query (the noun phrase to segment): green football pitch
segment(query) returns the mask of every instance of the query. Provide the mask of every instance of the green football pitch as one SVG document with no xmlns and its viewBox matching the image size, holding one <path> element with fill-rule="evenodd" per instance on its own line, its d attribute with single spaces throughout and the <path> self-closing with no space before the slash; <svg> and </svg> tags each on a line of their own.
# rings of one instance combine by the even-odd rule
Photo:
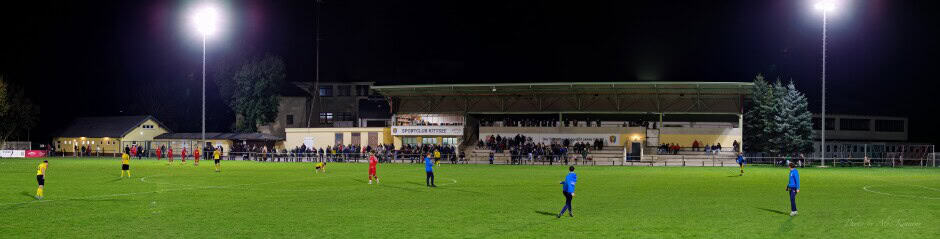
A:
<svg viewBox="0 0 940 239">
<path fill-rule="evenodd" d="M 0 234 L 4 238 L 449 238 L 658 238 L 666 237 L 731 238 L 823 237 L 834 238 L 940 238 L 940 169 L 908 168 L 799 168 L 803 187 L 797 199 L 800 214 L 790 218 L 788 195 L 786 191 L 787 168 L 749 167 L 741 177 L 734 168 L 576 166 L 579 179 L 573 204 L 575 217 L 555 218 L 564 203 L 560 182 L 568 171 L 565 166 L 443 165 L 435 168 L 438 188 L 426 188 L 423 164 L 379 164 L 381 184 L 367 185 L 367 164 L 330 163 L 326 173 L 315 174 L 311 163 L 268 163 L 223 161 L 223 171 L 215 174 L 211 160 L 197 167 L 150 160 L 132 161 L 132 178 L 121 179 L 119 159 L 91 160 L 50 158 L 44 200 L 35 200 L 37 159 L 0 159 Z"/>
</svg>

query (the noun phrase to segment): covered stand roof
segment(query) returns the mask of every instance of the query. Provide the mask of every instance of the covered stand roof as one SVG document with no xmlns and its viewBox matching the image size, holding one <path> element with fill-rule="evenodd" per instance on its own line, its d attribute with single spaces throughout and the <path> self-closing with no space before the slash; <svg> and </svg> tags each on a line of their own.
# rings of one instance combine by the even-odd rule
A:
<svg viewBox="0 0 940 239">
<path fill-rule="evenodd" d="M 147 115 L 141 115 L 139 116 L 127 116 L 105 117 L 86 117 L 78 118 L 73 121 L 63 130 L 57 135 L 60 137 L 80 137 L 101 138 L 106 137 L 121 138 L 135 129 L 148 120 L 152 120 L 165 130 L 170 131 L 165 125 L 151 116 Z"/>
<path fill-rule="evenodd" d="M 282 138 L 268 134 L 258 133 L 212 133 L 206 132 L 206 140 L 234 140 L 257 141 L 279 141 L 284 139 Z M 202 140 L 202 133 L 167 133 L 155 137 L 154 139 L 185 139 Z"/>
<path fill-rule="evenodd" d="M 494 114 L 517 113 L 653 113 L 680 114 L 741 114 L 744 100 L 753 87 L 753 83 L 727 82 L 570 82 L 568 83 L 534 83 L 478 84 L 418 85 L 374 86 L 373 89 L 389 99 L 393 113 L 475 113 Z"/>
</svg>

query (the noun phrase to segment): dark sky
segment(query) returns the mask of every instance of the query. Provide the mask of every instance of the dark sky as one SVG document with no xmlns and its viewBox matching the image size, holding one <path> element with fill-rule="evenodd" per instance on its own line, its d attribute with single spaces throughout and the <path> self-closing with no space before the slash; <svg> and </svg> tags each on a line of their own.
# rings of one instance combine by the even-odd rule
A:
<svg viewBox="0 0 940 239">
<path fill-rule="evenodd" d="M 438 1 L 337 0 L 324 2 L 321 11 L 321 81 L 375 81 L 379 84 L 577 81 L 751 81 L 756 73 L 793 80 L 809 96 L 813 112 L 819 110 L 820 89 L 821 19 L 808 0 L 678 1 Z M 41 125 L 32 135 L 42 140 L 74 117 L 140 114 L 153 114 L 177 131 L 196 132 L 199 126 L 201 57 L 200 39 L 192 33 L 186 17 L 191 1 L 4 1 L 0 7 L 3 45 L 0 74 L 24 86 L 42 108 Z M 938 143 L 938 130 L 931 114 L 937 111 L 937 74 L 938 44 L 937 5 L 934 1 L 845 0 L 844 8 L 829 18 L 828 112 L 902 116 L 911 117 L 911 140 Z M 208 41 L 208 131 L 228 131 L 234 116 L 219 98 L 213 75 L 220 63 L 268 53 L 284 57 L 290 81 L 309 81 L 315 79 L 315 28 L 316 10 L 315 1 L 224 1 L 227 29 Z"/>
</svg>

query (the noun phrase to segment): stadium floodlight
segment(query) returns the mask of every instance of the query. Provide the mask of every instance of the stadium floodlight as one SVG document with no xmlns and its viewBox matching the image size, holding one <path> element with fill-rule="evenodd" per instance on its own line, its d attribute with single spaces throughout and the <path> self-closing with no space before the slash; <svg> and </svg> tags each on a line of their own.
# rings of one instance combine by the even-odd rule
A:
<svg viewBox="0 0 940 239">
<path fill-rule="evenodd" d="M 834 1 L 820 1 L 814 4 L 814 8 L 819 11 L 821 11 L 825 13 L 830 12 L 836 10 L 836 5 Z"/>
<path fill-rule="evenodd" d="M 219 14 L 217 9 L 212 5 L 205 5 L 201 6 L 197 9 L 194 12 L 191 19 L 192 23 L 196 30 L 198 32 L 205 37 L 214 33 L 218 30 L 219 20 Z"/>
<path fill-rule="evenodd" d="M 191 17 L 192 23 L 196 30 L 202 37 L 203 62 L 202 69 L 202 123 L 201 142 L 205 143 L 206 139 L 205 127 L 206 123 L 205 111 L 206 107 L 205 94 L 206 60 L 206 41 L 208 37 L 219 30 L 220 20 L 220 15 L 217 9 L 214 5 L 205 2 L 204 4 L 196 8 Z"/>
<path fill-rule="evenodd" d="M 827 19 L 829 14 L 837 10 L 837 6 L 835 0 L 822 0 L 814 4 L 814 9 L 818 11 L 822 12 L 822 63 L 821 82 L 822 86 L 821 119 L 821 126 L 820 130 L 821 134 L 821 142 L 820 146 L 821 156 L 821 165 L 825 167 L 826 140 L 825 136 L 826 128 L 826 86 L 825 82 L 826 78 L 826 54 L 827 32 Z"/>
</svg>

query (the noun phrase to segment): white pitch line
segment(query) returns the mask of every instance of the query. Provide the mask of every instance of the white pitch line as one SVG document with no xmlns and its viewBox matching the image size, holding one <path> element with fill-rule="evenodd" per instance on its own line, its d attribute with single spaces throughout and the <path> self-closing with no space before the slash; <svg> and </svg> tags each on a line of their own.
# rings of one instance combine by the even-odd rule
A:
<svg viewBox="0 0 940 239">
<path fill-rule="evenodd" d="M 869 188 L 877 185 L 868 185 L 861 188 L 864 190 L 873 193 L 886 195 L 891 196 L 900 197 L 913 198 L 918 199 L 916 198 L 928 199 L 933 200 L 940 199 L 940 197 L 932 197 L 920 196 L 902 195 L 883 192 L 870 189 Z M 936 189 L 931 188 L 923 186 L 916 185 L 912 185 L 910 186 L 915 186 L 936 190 Z"/>
<path fill-rule="evenodd" d="M 456 184 L 457 182 L 457 180 L 449 178 L 441 178 L 444 179 L 449 179 L 454 182 L 450 183 L 441 184 L 441 186 L 448 185 Z"/>
<path fill-rule="evenodd" d="M 42 200 L 30 201 L 14 203 L 0 203 L 0 206 L 29 204 L 61 201 L 78 200 L 101 198 L 113 197 L 122 196 L 128 196 L 144 194 L 160 193 L 178 191 L 200 189 L 223 189 L 232 187 L 243 186 L 252 186 L 287 182 L 294 181 L 298 180 L 291 180 L 289 181 L 279 181 L 263 183 L 251 184 L 240 184 L 217 186 L 207 186 L 195 187 L 172 189 L 167 189 L 152 191 L 141 192 L 123 193 L 115 194 L 99 195 L 71 198 L 48 200 Z"/>
</svg>

